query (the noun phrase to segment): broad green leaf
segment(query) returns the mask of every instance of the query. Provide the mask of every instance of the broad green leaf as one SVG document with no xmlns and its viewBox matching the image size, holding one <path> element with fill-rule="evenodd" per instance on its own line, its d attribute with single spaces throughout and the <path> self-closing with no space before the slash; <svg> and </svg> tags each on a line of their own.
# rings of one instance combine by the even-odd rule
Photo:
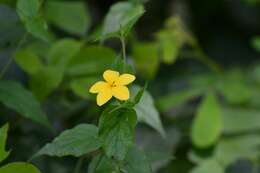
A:
<svg viewBox="0 0 260 173">
<path fill-rule="evenodd" d="M 90 18 L 88 12 L 86 8 L 85 9 L 86 5 L 84 2 L 62 1 L 47 1 L 46 4 L 45 8 L 45 12 L 49 21 L 60 28 L 70 33 L 80 35 L 84 35 L 89 27 L 90 25 Z"/>
<path fill-rule="evenodd" d="M 37 73 L 43 66 L 43 65 L 39 57 L 33 52 L 27 49 L 21 49 L 23 50 L 18 50 L 15 55 L 15 59 L 17 64 L 26 72 L 31 75 Z"/>
<path fill-rule="evenodd" d="M 210 173 L 208 172 L 213 173 L 225 173 L 225 170 L 220 163 L 219 164 L 216 160 L 212 159 L 208 159 L 210 160 L 207 160 L 203 162 L 193 169 L 192 170 L 190 173 Z"/>
<path fill-rule="evenodd" d="M 62 81 L 64 74 L 64 68 L 59 66 L 49 66 L 51 67 L 46 67 L 41 69 L 36 73 L 31 76 L 30 85 L 30 87 L 33 93 L 39 100 L 43 101 L 53 90 L 57 88 Z"/>
<path fill-rule="evenodd" d="M 134 147 L 132 147 L 127 154 L 125 160 L 125 164 L 124 168 L 127 172 L 132 173 L 152 173 L 152 170 L 150 164 L 147 159 L 146 157 L 141 151 Z"/>
<path fill-rule="evenodd" d="M 103 147 L 108 157 L 112 157 L 112 156 L 119 160 L 123 160 L 129 149 L 133 144 L 134 138 L 134 131 L 136 124 L 137 119 L 135 111 L 131 109 L 118 109 L 115 111 L 112 110 L 116 107 L 112 107 L 105 110 L 102 114 L 99 123 L 99 135 L 103 142 Z"/>
<path fill-rule="evenodd" d="M 42 111 L 40 105 L 31 93 L 18 83 L 13 81 L 0 81 L 0 102 L 1 102 L 6 106 L 14 110 L 20 114 L 21 115 L 32 120 L 33 121 L 38 123 L 48 128 L 52 128 L 51 127 L 48 120 L 46 116 Z"/>
<path fill-rule="evenodd" d="M 57 156 L 59 157 L 72 155 L 71 156 L 79 157 L 85 154 L 87 154 L 96 150 L 101 146 L 101 142 L 99 138 L 98 137 L 98 129 L 96 126 L 88 124 L 80 124 L 72 129 L 66 130 L 63 132 L 50 143 L 46 144 L 34 157 L 40 156 L 41 155 Z"/>
<path fill-rule="evenodd" d="M 132 55 L 137 69 L 143 77 L 149 78 L 153 78 L 156 74 L 159 66 L 159 52 L 158 45 L 155 43 L 135 43 L 133 46 L 133 51 Z M 148 62 L 150 63 L 147 63 Z"/>
<path fill-rule="evenodd" d="M 260 152 L 259 150 L 260 142 L 260 136 L 257 134 L 252 134 L 250 135 L 239 136 L 223 139 L 222 139 L 216 147 L 214 153 L 214 158 L 219 161 L 222 165 L 227 166 L 231 164 L 236 162 L 237 160 L 242 159 L 256 160 L 259 156 Z"/>
<path fill-rule="evenodd" d="M 49 52 L 48 53 L 49 65 L 55 66 L 53 65 L 64 67 L 68 64 L 73 57 L 74 56 L 78 53 L 81 47 L 81 43 L 75 40 L 71 39 L 65 39 L 57 41 L 53 44 Z"/>
<path fill-rule="evenodd" d="M 39 15 L 40 4 L 40 0 L 18 0 L 17 3 L 17 10 L 18 14 L 23 21 L 27 21 L 28 20 L 33 19 L 37 16 Z"/>
<path fill-rule="evenodd" d="M 163 136 L 165 136 L 165 132 L 161 121 L 159 113 L 156 108 L 154 104 L 154 101 L 151 95 L 146 91 L 145 91 L 142 96 L 138 104 L 136 104 L 134 108 L 137 114 L 138 120 L 147 124 L 152 127 L 156 130 Z M 132 96 L 136 96 L 136 95 L 140 89 L 141 88 L 137 86 L 133 86 L 130 92 Z"/>
<path fill-rule="evenodd" d="M 251 110 L 235 108 L 226 108 L 222 110 L 223 114 L 223 118 L 224 128 L 224 132 L 229 134 L 232 133 L 238 134 L 239 133 L 248 132 L 252 132 L 260 129 L 260 111 L 256 110 Z"/>
<path fill-rule="evenodd" d="M 243 72 L 239 71 L 232 71 L 228 73 L 222 78 L 221 78 L 217 86 L 217 88 L 219 91 L 230 104 L 242 104 L 248 102 L 252 95 L 252 87 L 247 83 L 244 75 Z"/>
<path fill-rule="evenodd" d="M 81 49 L 79 53 L 71 60 L 68 66 L 67 73 L 72 76 L 91 75 L 102 75 L 103 72 L 107 69 L 109 65 L 113 64 L 114 61 L 116 57 L 117 57 L 115 52 L 113 50 L 106 47 L 100 46 L 89 46 Z"/>
<path fill-rule="evenodd" d="M 11 151 L 7 151 L 5 150 L 6 146 L 7 135 L 9 127 L 9 125 L 7 124 L 5 125 L 4 126 L 0 128 L 0 162 L 1 162 L 7 158 L 9 156 L 10 152 Z"/>
<path fill-rule="evenodd" d="M 40 12 L 40 7 L 41 5 L 40 0 L 18 0 L 17 3 L 17 12 L 19 16 L 23 22 L 27 31 L 37 38 L 41 39 L 44 41 L 50 41 L 51 37 L 48 31 L 48 27 L 45 21 L 41 15 Z"/>
<path fill-rule="evenodd" d="M 129 2 L 118 2 L 111 7 L 106 17 L 105 18 L 102 35 L 103 38 L 116 37 L 120 37 L 122 33 L 125 38 L 133 26 L 137 21 L 143 14 L 144 13 L 144 9 L 142 5 L 135 5 Z"/>
<path fill-rule="evenodd" d="M 21 162 L 13 162 L 15 163 L 10 163 L 6 165 L 5 165 L 2 167 L 0 167 L 0 172 L 3 173 L 13 173 L 17 172 L 22 173 L 41 173 L 38 168 L 37 168 L 33 165 L 29 163 Z"/>
<path fill-rule="evenodd" d="M 77 78 L 73 80 L 70 82 L 70 86 L 73 92 L 77 95 L 83 98 L 88 98 L 92 95 L 89 92 L 90 87 L 96 82 L 97 82 L 99 78 L 97 77 L 87 77 L 83 78 Z"/>
<path fill-rule="evenodd" d="M 214 144 L 218 139 L 221 133 L 223 125 L 222 118 L 222 116 L 220 106 L 214 94 L 210 92 L 203 100 L 198 109 L 198 111 L 192 125 L 191 134 L 192 141 L 195 146 L 201 148 L 205 148 L 210 146 Z"/>
<path fill-rule="evenodd" d="M 172 93 L 170 93 L 166 95 L 161 97 L 162 98 L 157 99 L 156 105 L 157 105 L 159 110 L 164 112 L 170 110 L 170 109 L 185 103 L 199 96 L 203 93 L 204 90 L 203 89 L 195 88 L 191 88 L 180 91 L 176 91 Z"/>
<path fill-rule="evenodd" d="M 109 158 L 105 155 L 100 154 L 98 155 L 92 159 L 92 160 L 89 165 L 88 169 L 88 173 L 117 173 L 112 171 L 116 171 L 116 165 L 114 161 L 113 163 L 113 160 Z"/>
</svg>

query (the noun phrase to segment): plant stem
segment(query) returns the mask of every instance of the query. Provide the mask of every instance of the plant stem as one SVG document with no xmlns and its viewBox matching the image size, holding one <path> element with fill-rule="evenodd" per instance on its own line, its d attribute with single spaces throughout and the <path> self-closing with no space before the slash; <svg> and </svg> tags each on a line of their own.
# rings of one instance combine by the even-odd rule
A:
<svg viewBox="0 0 260 173">
<path fill-rule="evenodd" d="M 14 57 L 14 55 L 11 55 L 10 59 L 8 61 L 3 68 L 0 73 L 0 78 L 1 80 L 4 76 L 6 72 L 9 68 L 13 61 Z M 15 52 L 19 49 L 20 49 L 23 44 L 26 40 L 27 36 L 27 33 L 25 33 L 22 38 L 19 42 L 17 46 L 14 51 Z"/>
<path fill-rule="evenodd" d="M 84 158 L 82 157 L 80 157 L 77 162 L 74 172 L 75 173 L 80 173 L 80 172 Z"/>
<path fill-rule="evenodd" d="M 126 51 L 125 40 L 123 36 L 121 35 L 121 36 L 120 38 L 122 47 L 123 59 L 126 64 Z"/>
</svg>

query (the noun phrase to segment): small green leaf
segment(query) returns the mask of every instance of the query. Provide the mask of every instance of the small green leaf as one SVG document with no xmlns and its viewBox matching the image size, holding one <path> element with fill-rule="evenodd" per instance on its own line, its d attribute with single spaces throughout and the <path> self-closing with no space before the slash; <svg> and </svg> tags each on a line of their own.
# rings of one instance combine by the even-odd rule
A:
<svg viewBox="0 0 260 173">
<path fill-rule="evenodd" d="M 146 91 L 145 90 L 138 104 L 136 104 L 134 108 L 137 114 L 138 120 L 147 124 L 152 127 L 156 130 L 163 136 L 165 136 L 165 132 L 161 121 L 159 113 L 155 107 L 153 97 Z M 140 87 L 136 86 L 134 86 L 131 88 L 131 92 L 130 92 L 132 96 L 136 96 L 137 94 L 140 89 Z"/>
<path fill-rule="evenodd" d="M 35 18 L 37 15 L 38 17 L 40 6 L 40 1 L 38 0 L 18 0 L 17 3 L 17 10 L 18 14 L 23 21 L 29 20 Z"/>
<path fill-rule="evenodd" d="M 48 20 L 53 23 L 53 24 L 70 33 L 80 35 L 84 35 L 89 27 L 90 25 L 90 18 L 88 12 L 86 8 L 85 9 L 86 5 L 84 2 L 61 1 L 47 1 L 46 3 L 45 10 Z"/>
<path fill-rule="evenodd" d="M 88 173 L 114 173 L 113 171 L 117 170 L 116 169 L 116 165 L 114 161 L 109 158 L 105 155 L 100 154 L 98 155 L 92 159 L 92 160 L 89 165 L 88 169 Z"/>
<path fill-rule="evenodd" d="M 18 0 L 17 3 L 17 12 L 19 16 L 23 22 L 27 31 L 34 36 L 44 41 L 49 42 L 51 39 L 50 33 L 48 32 L 48 28 L 47 24 L 44 19 L 40 14 L 40 7 L 41 5 L 39 0 Z"/>
<path fill-rule="evenodd" d="M 87 154 L 96 150 L 101 146 L 101 142 L 98 137 L 98 129 L 96 126 L 88 124 L 82 124 L 77 126 L 72 129 L 66 130 L 63 132 L 50 143 L 45 145 L 34 157 L 37 157 L 41 155 L 57 156 L 59 157 L 72 155 L 71 156 L 79 157 L 85 154 Z"/>
<path fill-rule="evenodd" d="M 96 82 L 97 82 L 99 78 L 97 77 L 87 77 L 85 78 L 79 78 L 75 79 L 70 82 L 70 86 L 73 92 L 77 95 L 83 98 L 90 98 L 91 95 L 88 90 L 89 90 L 92 85 Z"/>
<path fill-rule="evenodd" d="M 112 107 L 105 110 L 102 114 L 99 123 L 99 135 L 103 142 L 103 147 L 108 157 L 112 157 L 112 156 L 119 160 L 123 160 L 129 149 L 133 144 L 134 138 L 134 131 L 136 124 L 137 119 L 135 111 L 131 109 L 119 109 L 115 111 L 112 110 L 116 107 Z"/>
<path fill-rule="evenodd" d="M 136 148 L 132 147 L 127 154 L 125 160 L 125 166 L 124 168 L 127 172 L 132 173 L 152 173 L 152 170 L 150 164 L 147 159 L 145 155 L 139 150 Z"/>
<path fill-rule="evenodd" d="M 42 62 L 41 62 L 39 57 L 31 51 L 26 49 L 24 49 L 16 52 L 15 57 L 16 63 L 26 72 L 31 75 L 37 73 L 43 66 Z"/>
<path fill-rule="evenodd" d="M 213 173 L 225 173 L 225 168 L 223 168 L 223 166 L 215 160 L 211 159 L 207 160 L 203 162 L 192 170 L 190 173 L 210 173 L 208 172 Z"/>
<path fill-rule="evenodd" d="M 81 47 L 81 43 L 75 40 L 71 39 L 65 39 L 57 41 L 53 44 L 49 52 L 48 53 L 48 64 L 53 66 L 57 65 L 62 67 L 66 67 L 66 66 L 75 55 L 79 52 Z"/>
<path fill-rule="evenodd" d="M 199 106 L 197 114 L 193 122 L 191 132 L 192 141 L 194 145 L 201 148 L 205 148 L 210 146 L 215 143 L 218 139 L 221 133 L 223 125 L 222 120 L 222 116 L 220 107 L 214 94 L 212 93 L 208 93 L 208 94 L 203 100 L 200 106 Z"/>
<path fill-rule="evenodd" d="M 14 110 L 23 116 L 32 120 L 33 121 L 38 123 L 50 129 L 51 127 L 48 120 L 46 116 L 42 111 L 40 105 L 31 93 L 20 85 L 19 83 L 11 81 L 0 81 L 0 102 L 1 102 L 6 106 Z"/>
<path fill-rule="evenodd" d="M 185 103 L 199 96 L 203 93 L 204 90 L 203 89 L 195 88 L 191 88 L 180 91 L 176 91 L 172 93 L 170 93 L 166 95 L 161 97 L 162 98 L 157 99 L 157 101 L 156 105 L 157 105 L 159 110 L 165 112 L 165 111 L 169 111 L 171 108 L 175 108 L 175 107 Z"/>
<path fill-rule="evenodd" d="M 256 51 L 260 52 L 260 37 L 258 36 L 257 36 L 253 38 L 251 42 L 251 43 L 255 50 L 258 50 Z M 258 1 L 259 0 L 257 0 L 257 1 Z"/>
<path fill-rule="evenodd" d="M 105 19 L 103 29 L 102 36 L 103 38 L 116 37 L 120 37 L 122 34 L 125 38 L 133 26 L 137 21 L 143 14 L 144 13 L 144 9 L 142 5 L 141 4 L 137 5 L 135 5 L 129 2 L 118 2 L 111 7 Z"/>
<path fill-rule="evenodd" d="M 237 134 L 245 132 L 252 132 L 256 130 L 260 130 L 260 112 L 259 110 L 255 110 L 234 108 L 226 108 L 222 110 L 223 114 L 224 132 L 228 134 Z"/>
<path fill-rule="evenodd" d="M 133 51 L 132 55 L 137 69 L 143 77 L 148 78 L 153 78 L 156 74 L 159 67 L 159 49 L 157 44 L 155 43 L 135 43 L 133 46 Z M 149 63 L 146 62 L 150 61 L 149 62 Z"/>
<path fill-rule="evenodd" d="M 112 64 L 117 56 L 115 52 L 111 49 L 106 47 L 100 46 L 89 46 L 81 49 L 79 53 L 71 60 L 69 64 L 66 72 L 71 76 L 93 75 L 100 75 L 107 69 L 108 65 Z"/>
<path fill-rule="evenodd" d="M 17 172 L 22 173 L 40 173 L 39 169 L 38 169 L 33 165 L 28 163 L 22 162 L 16 162 L 12 163 L 5 165 L 2 167 L 0 167 L 0 172 L 3 173 L 13 173 Z"/>
<path fill-rule="evenodd" d="M 41 101 L 43 101 L 53 90 L 57 88 L 62 81 L 64 74 L 64 69 L 63 67 L 49 66 L 51 67 L 46 67 L 41 69 L 36 73 L 31 76 L 30 85 L 30 87 L 34 95 Z"/>
<path fill-rule="evenodd" d="M 8 128 L 9 130 L 9 125 L 7 124 L 5 125 L 4 126 L 0 128 L 0 162 L 1 162 L 7 158 L 9 156 L 10 152 L 11 151 L 6 151 L 5 148 L 7 138 Z"/>
<path fill-rule="evenodd" d="M 216 147 L 214 151 L 213 157 L 217 160 L 224 166 L 226 167 L 240 159 L 256 160 L 259 158 L 260 151 L 259 150 L 260 142 L 260 138 L 259 134 L 247 134 L 249 135 L 237 136 L 229 138 L 225 138 L 220 141 Z"/>
</svg>

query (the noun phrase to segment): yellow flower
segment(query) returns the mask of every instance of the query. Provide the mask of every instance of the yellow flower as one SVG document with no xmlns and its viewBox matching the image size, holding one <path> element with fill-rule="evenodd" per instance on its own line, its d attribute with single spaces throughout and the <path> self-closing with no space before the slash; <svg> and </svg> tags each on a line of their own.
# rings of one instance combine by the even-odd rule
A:
<svg viewBox="0 0 260 173">
<path fill-rule="evenodd" d="M 130 96 L 128 88 L 125 86 L 131 83 L 135 80 L 135 76 L 130 74 L 124 74 L 120 75 L 119 72 L 111 70 L 106 70 L 103 74 L 103 79 L 104 77 L 105 81 L 99 81 L 94 84 L 90 89 L 89 92 L 92 93 L 98 93 L 97 98 L 97 103 L 100 107 L 101 106 L 110 100 L 113 96 L 118 99 L 121 100 L 128 100 Z"/>
</svg>

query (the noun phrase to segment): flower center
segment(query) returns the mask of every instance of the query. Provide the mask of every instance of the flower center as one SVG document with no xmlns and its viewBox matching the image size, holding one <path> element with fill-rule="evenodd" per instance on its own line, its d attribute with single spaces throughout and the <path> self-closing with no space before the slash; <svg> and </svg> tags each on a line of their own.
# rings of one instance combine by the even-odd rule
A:
<svg viewBox="0 0 260 173">
<path fill-rule="evenodd" d="M 117 86 L 115 81 L 114 80 L 111 84 L 110 82 L 110 87 L 116 87 Z"/>
</svg>

